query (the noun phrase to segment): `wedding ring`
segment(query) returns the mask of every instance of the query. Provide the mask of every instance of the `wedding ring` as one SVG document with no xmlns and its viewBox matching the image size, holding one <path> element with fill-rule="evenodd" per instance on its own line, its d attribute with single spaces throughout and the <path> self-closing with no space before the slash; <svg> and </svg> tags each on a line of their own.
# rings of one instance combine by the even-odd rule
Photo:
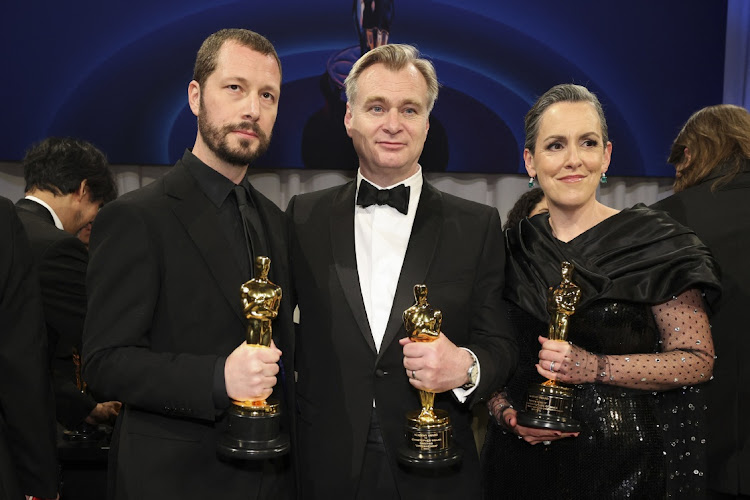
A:
<svg viewBox="0 0 750 500">
<path fill-rule="evenodd" d="M 416 381 L 415 370 L 412 370 L 412 379 L 415 379 Z"/>
<path fill-rule="evenodd" d="M 544 443 L 542 444 L 546 445 L 550 445 L 551 443 L 551 441 L 546 440 L 542 442 Z"/>
<path fill-rule="evenodd" d="M 550 366 L 549 371 L 554 372 L 555 370 L 554 371 L 554 366 L 555 362 L 553 360 L 550 364 Z"/>
</svg>

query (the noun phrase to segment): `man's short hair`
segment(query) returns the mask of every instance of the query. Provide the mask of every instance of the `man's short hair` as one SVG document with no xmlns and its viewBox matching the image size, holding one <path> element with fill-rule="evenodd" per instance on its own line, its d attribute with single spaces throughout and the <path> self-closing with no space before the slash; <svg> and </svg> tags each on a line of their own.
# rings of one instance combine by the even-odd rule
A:
<svg viewBox="0 0 750 500">
<path fill-rule="evenodd" d="M 278 64 L 280 74 L 281 76 L 281 63 L 277 53 L 271 42 L 263 36 L 250 30 L 244 29 L 222 29 L 206 38 L 199 49 L 195 61 L 193 78 L 202 88 L 208 78 L 216 69 L 218 54 L 225 42 L 231 41 L 251 49 L 263 55 L 272 55 Z"/>
<path fill-rule="evenodd" d="M 419 51 L 414 46 L 403 44 L 387 44 L 375 48 L 364 54 L 353 66 L 344 82 L 348 102 L 355 101 L 358 89 L 358 80 L 362 73 L 369 67 L 376 64 L 383 64 L 388 70 L 399 71 L 411 64 L 422 74 L 427 84 L 427 111 L 431 111 L 438 96 L 439 84 L 433 64 L 428 60 L 420 57 Z"/>
<path fill-rule="evenodd" d="M 111 170 L 103 153 L 89 142 L 69 137 L 62 138 L 50 137 L 32 146 L 27 152 L 23 161 L 25 185 L 25 191 L 29 192 L 33 189 L 52 192 L 57 196 L 63 196 L 77 191 L 84 179 L 92 201 L 106 203 L 117 198 L 117 190 Z"/>
</svg>

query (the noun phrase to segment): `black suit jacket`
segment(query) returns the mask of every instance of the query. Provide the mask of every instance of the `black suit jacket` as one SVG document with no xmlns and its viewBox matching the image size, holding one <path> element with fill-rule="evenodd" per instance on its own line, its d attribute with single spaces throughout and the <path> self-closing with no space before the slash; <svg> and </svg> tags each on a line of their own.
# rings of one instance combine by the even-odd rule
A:
<svg viewBox="0 0 750 500">
<path fill-rule="evenodd" d="M 72 353 L 73 349 L 80 353 L 82 336 L 87 307 L 87 300 L 85 280 L 88 261 L 88 252 L 84 244 L 75 236 L 56 227 L 49 211 L 37 202 L 21 198 L 16 205 L 17 211 L 28 235 L 39 276 L 52 365 L 57 420 L 67 428 L 73 428 L 83 422 L 97 404 L 91 395 L 82 393 L 77 387 Z"/>
<path fill-rule="evenodd" d="M 717 178 L 713 176 L 703 182 L 656 203 L 654 207 L 668 212 L 673 218 L 692 229 L 711 250 L 722 271 L 722 297 L 711 319 L 712 331 L 717 358 L 715 363 L 713 380 L 702 386 L 708 402 L 706 426 L 708 435 L 708 476 L 709 488 L 729 494 L 750 495 L 750 431 L 745 420 L 750 408 L 750 391 L 746 383 L 750 376 L 750 364 L 747 360 L 746 349 L 750 334 L 747 316 L 750 303 L 750 266 L 747 261 L 750 254 L 750 162 L 746 162 L 744 171 L 728 184 L 712 193 L 711 186 Z"/>
<path fill-rule="evenodd" d="M 229 463 L 218 458 L 215 445 L 225 425 L 225 407 L 214 399 L 214 370 L 224 364 L 216 364 L 245 340 L 247 323 L 241 309 L 240 286 L 250 277 L 241 275 L 236 257 L 219 222 L 216 208 L 202 191 L 181 161 L 160 179 L 105 206 L 97 217 L 92 233 L 88 282 L 90 294 L 89 310 L 84 337 L 84 373 L 91 386 L 102 393 L 125 404 L 114 433 L 109 472 L 118 499 L 131 498 L 231 499 L 275 498 L 279 468 L 283 481 L 290 482 L 288 463 L 248 462 Z M 279 314 L 273 325 L 274 342 L 283 352 L 283 362 L 288 374 L 293 368 L 293 337 L 287 253 L 287 225 L 285 215 L 270 201 L 255 190 L 252 194 L 265 229 L 271 261 L 269 279 L 281 287 L 286 296 L 282 299 Z M 294 379 L 288 376 L 275 387 L 281 394 L 288 429 Z"/>
<path fill-rule="evenodd" d="M 504 384 L 516 365 L 517 349 L 508 324 L 502 298 L 504 257 L 500 219 L 495 209 L 446 194 L 424 183 L 389 320 L 379 354 L 375 349 L 360 290 L 354 245 L 354 201 L 356 182 L 292 198 L 288 209 L 296 239 L 291 252 L 300 311 L 300 326 L 297 349 L 297 388 L 300 477 L 300 491 L 305 498 L 355 498 L 370 421 L 373 400 L 401 498 L 479 498 L 480 478 L 478 458 L 470 424 L 470 405 Z M 408 382 L 403 365 L 403 351 L 397 340 L 406 336 L 402 318 L 403 311 L 414 304 L 413 287 L 420 282 L 428 286 L 428 303 L 443 312 L 442 331 L 456 344 L 473 350 L 481 366 L 481 381 L 466 404 L 459 404 L 451 392 L 436 395 L 436 407 L 447 410 L 452 420 L 455 444 L 465 452 L 460 466 L 430 477 L 397 466 L 396 451 L 404 441 L 405 414 L 420 407 L 418 393 Z"/>
<path fill-rule="evenodd" d="M 28 242 L 21 223 L 11 202 L 5 198 L 0 197 L 0 305 L 0 499 L 20 499 L 24 493 L 53 499 L 57 493 L 57 470 L 55 440 L 54 403 L 47 362 L 47 341 L 44 329 L 39 285 Z"/>
</svg>

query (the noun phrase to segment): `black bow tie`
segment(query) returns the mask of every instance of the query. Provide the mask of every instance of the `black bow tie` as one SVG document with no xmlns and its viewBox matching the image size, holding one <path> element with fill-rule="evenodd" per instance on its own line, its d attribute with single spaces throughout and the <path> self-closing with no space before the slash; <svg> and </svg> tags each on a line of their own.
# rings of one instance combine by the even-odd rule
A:
<svg viewBox="0 0 750 500">
<path fill-rule="evenodd" d="M 381 205 L 389 205 L 405 215 L 407 214 L 408 210 L 410 187 L 401 184 L 390 189 L 379 189 L 363 179 L 360 184 L 356 204 L 366 208 L 374 204 Z"/>
</svg>

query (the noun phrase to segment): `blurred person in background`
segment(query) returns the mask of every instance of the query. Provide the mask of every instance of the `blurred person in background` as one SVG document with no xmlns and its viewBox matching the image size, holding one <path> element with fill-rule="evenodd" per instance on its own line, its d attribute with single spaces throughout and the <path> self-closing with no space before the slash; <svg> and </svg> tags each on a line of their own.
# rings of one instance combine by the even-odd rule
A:
<svg viewBox="0 0 750 500">
<path fill-rule="evenodd" d="M 32 146 L 27 152 L 23 161 L 26 197 L 16 202 L 16 209 L 28 236 L 41 290 L 52 368 L 57 420 L 69 431 L 78 432 L 80 436 L 93 433 L 97 425 L 113 423 L 119 411 L 120 403 L 116 401 L 98 401 L 85 391 L 80 375 L 80 362 L 78 358 L 81 351 L 82 334 L 87 311 L 87 296 L 85 283 L 88 261 L 87 247 L 76 237 L 77 233 L 93 221 L 102 205 L 116 198 L 117 192 L 113 177 L 104 154 L 93 145 L 80 139 L 50 137 Z"/>
<path fill-rule="evenodd" d="M 668 161 L 676 170 L 673 195 L 655 204 L 654 208 L 667 211 L 673 218 L 691 228 L 711 250 L 722 271 L 722 298 L 712 318 L 712 330 L 717 358 L 715 364 L 714 379 L 703 388 L 707 399 L 708 459 L 708 477 L 709 499 L 750 498 L 750 430 L 742 419 L 750 409 L 750 390 L 745 382 L 750 378 L 750 365 L 746 362 L 742 347 L 750 334 L 746 310 L 750 302 L 750 265 L 747 260 L 750 250 L 750 115 L 745 108 L 732 105 L 717 105 L 701 109 L 690 117 L 674 141 Z"/>
<path fill-rule="evenodd" d="M 547 213 L 548 209 L 546 199 L 543 190 L 539 187 L 534 187 L 522 194 L 508 213 L 505 222 L 503 226 L 503 230 L 510 228 L 516 227 L 521 220 L 532 217 L 541 213 Z"/>
<path fill-rule="evenodd" d="M 22 499 L 23 495 L 41 498 L 56 498 L 58 490 L 58 475 L 56 458 L 54 401 L 47 360 L 47 347 L 38 281 L 25 231 L 10 200 L 0 197 L 0 306 L 0 407 L 0 499 Z"/>
</svg>

